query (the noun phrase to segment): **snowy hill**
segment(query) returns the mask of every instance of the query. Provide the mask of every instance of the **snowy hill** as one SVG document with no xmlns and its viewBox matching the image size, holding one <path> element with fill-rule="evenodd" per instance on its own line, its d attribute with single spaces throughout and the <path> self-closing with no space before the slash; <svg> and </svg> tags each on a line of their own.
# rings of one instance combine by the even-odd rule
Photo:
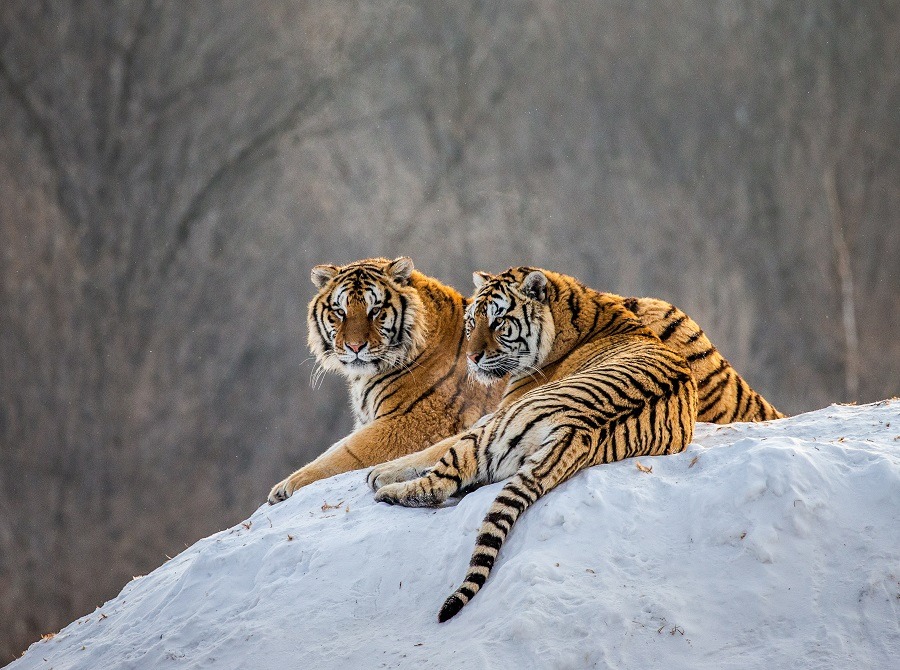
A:
<svg viewBox="0 0 900 670">
<path fill-rule="evenodd" d="M 375 504 L 360 471 L 312 485 L 277 507 L 262 506 L 245 522 L 197 543 L 149 575 L 129 583 L 117 597 L 49 639 L 36 643 L 10 669 L 36 668 L 506 668 L 896 668 L 900 654 L 900 399 L 863 406 L 836 406 L 770 424 L 698 425 L 693 446 L 677 456 L 638 459 L 653 472 L 643 472 L 633 459 L 585 471 L 537 503 L 515 527 L 485 588 L 454 620 L 438 625 L 437 610 L 463 577 L 479 524 L 501 484 L 485 487 L 445 508 L 418 510 Z"/>
</svg>

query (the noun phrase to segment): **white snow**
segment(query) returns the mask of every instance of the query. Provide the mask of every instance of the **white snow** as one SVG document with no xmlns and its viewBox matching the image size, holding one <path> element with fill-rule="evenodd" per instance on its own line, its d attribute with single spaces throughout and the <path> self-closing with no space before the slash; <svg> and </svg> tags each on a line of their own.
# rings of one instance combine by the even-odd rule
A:
<svg viewBox="0 0 900 670">
<path fill-rule="evenodd" d="M 437 610 L 463 577 L 480 523 L 501 483 L 485 487 L 441 509 L 404 509 L 375 503 L 360 471 L 310 485 L 277 507 L 261 506 L 248 521 L 198 542 L 149 575 L 129 583 L 117 597 L 49 639 L 36 643 L 9 668 L 316 668 L 754 668 L 900 668 L 900 399 L 863 406 L 836 406 L 769 424 L 698 425 L 694 443 L 681 455 L 637 459 L 653 472 L 641 472 L 633 459 L 584 471 L 540 501 L 517 522 L 484 589 L 451 622 L 437 624 Z"/>
</svg>

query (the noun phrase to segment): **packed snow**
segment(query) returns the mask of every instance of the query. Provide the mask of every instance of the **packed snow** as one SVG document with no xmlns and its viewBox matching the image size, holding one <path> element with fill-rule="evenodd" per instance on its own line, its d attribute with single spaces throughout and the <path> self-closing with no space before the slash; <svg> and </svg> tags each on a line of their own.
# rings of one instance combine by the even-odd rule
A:
<svg viewBox="0 0 900 670">
<path fill-rule="evenodd" d="M 129 583 L 120 595 L 48 639 L 36 643 L 9 668 L 261 668 L 710 668 L 845 668 L 890 669 L 900 664 L 900 398 L 864 406 L 836 406 L 767 424 L 698 425 L 693 445 L 680 455 L 633 459 L 584 471 L 539 501 L 516 524 L 484 589 L 451 621 L 438 625 L 437 610 L 463 577 L 481 520 L 503 484 L 484 487 L 441 509 L 412 509 L 376 504 L 359 471 L 313 484 L 278 506 L 263 505 L 245 522 L 200 541 L 152 573 Z"/>
</svg>

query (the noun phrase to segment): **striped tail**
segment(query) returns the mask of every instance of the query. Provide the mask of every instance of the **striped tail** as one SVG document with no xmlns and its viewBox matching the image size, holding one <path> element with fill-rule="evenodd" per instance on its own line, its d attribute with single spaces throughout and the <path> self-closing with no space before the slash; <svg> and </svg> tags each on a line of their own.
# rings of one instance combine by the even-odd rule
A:
<svg viewBox="0 0 900 670">
<path fill-rule="evenodd" d="M 514 524 L 521 514 L 543 494 L 537 481 L 522 469 L 504 487 L 493 503 L 480 528 L 475 547 L 464 582 L 443 604 L 438 617 L 439 622 L 445 622 L 459 612 L 474 596 L 482 587 L 490 573 L 502 545 Z"/>
</svg>

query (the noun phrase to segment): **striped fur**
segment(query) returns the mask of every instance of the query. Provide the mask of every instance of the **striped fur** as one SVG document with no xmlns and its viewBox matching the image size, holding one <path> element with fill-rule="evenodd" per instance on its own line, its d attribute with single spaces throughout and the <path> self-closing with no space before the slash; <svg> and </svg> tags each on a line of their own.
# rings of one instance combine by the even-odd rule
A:
<svg viewBox="0 0 900 670">
<path fill-rule="evenodd" d="M 698 387 L 699 401 L 698 420 L 716 423 L 728 423 L 738 421 L 760 421 L 780 418 L 784 416 L 749 385 L 719 352 L 696 322 L 675 306 L 655 298 L 627 298 L 607 293 L 608 299 L 620 302 L 669 347 L 686 358 Z M 452 440 L 435 445 L 425 451 L 377 466 L 369 474 L 369 483 L 375 491 L 387 484 L 406 480 L 429 469 L 451 444 Z M 489 355 L 478 367 L 470 363 L 470 371 L 473 377 L 485 383 L 492 383 L 503 377 L 503 366 L 498 367 Z M 515 397 L 531 382 L 527 376 L 508 386 L 503 394 L 506 402 Z M 476 280 L 480 282 L 490 275 L 475 273 Z M 569 307 L 574 310 L 578 306 L 573 304 Z"/>
<path fill-rule="evenodd" d="M 443 452 L 428 447 L 468 426 L 496 405 L 502 391 L 468 382 L 465 363 L 463 321 L 467 300 L 455 290 L 414 270 L 411 259 L 401 257 L 392 261 L 377 259 L 360 260 L 345 266 L 321 265 L 312 269 L 312 280 L 319 290 L 308 307 L 308 343 L 320 367 L 318 373 L 328 370 L 344 375 L 348 381 L 356 430 L 272 488 L 268 499 L 271 505 L 285 499 L 301 487 L 325 477 L 389 461 L 419 451 L 433 463 Z"/>
<path fill-rule="evenodd" d="M 719 352 L 696 322 L 678 308 L 664 301 L 652 298 L 621 298 L 625 307 L 633 313 L 668 346 L 685 357 L 697 383 L 699 398 L 698 420 L 719 424 L 743 421 L 760 421 L 783 418 L 783 414 L 752 388 Z"/>
<path fill-rule="evenodd" d="M 483 521 L 464 583 L 445 601 L 438 618 L 443 622 L 456 614 L 482 587 L 513 524 L 530 505 L 583 468 L 634 456 L 678 453 L 690 442 L 697 410 L 696 384 L 685 358 L 666 346 L 626 308 L 621 299 L 588 289 L 570 277 L 531 268 L 514 268 L 498 276 L 477 274 L 478 291 L 466 314 L 470 372 L 485 382 L 509 376 L 504 400 L 488 420 L 444 442 L 449 448 L 426 475 L 382 486 L 375 499 L 408 506 L 432 506 L 469 487 L 512 477 L 495 500 Z"/>
</svg>

